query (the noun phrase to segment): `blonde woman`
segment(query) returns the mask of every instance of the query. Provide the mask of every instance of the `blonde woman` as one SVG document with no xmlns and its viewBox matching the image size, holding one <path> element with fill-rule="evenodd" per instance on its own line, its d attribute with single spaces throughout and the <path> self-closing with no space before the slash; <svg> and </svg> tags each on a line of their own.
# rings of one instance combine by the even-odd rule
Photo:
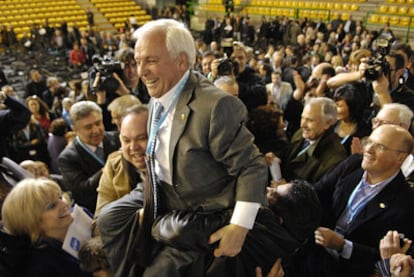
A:
<svg viewBox="0 0 414 277">
<path fill-rule="evenodd" d="M 59 186 L 53 181 L 46 179 L 35 179 L 29 178 L 18 183 L 12 190 L 6 198 L 3 205 L 2 214 L 2 218 L 6 232 L 12 235 L 29 237 L 32 245 L 28 257 L 25 276 L 55 276 L 53 277 L 92 276 L 88 273 L 82 272 L 79 265 L 79 261 L 63 250 L 62 245 L 69 227 L 73 221 L 69 206 L 62 198 L 62 192 Z"/>
</svg>

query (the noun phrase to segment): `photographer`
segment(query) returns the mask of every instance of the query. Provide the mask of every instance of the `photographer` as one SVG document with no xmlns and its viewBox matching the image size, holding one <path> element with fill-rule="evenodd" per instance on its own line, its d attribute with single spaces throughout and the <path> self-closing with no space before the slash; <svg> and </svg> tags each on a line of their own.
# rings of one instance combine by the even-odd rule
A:
<svg viewBox="0 0 414 277">
<path fill-rule="evenodd" d="M 389 41 L 381 37 L 376 40 L 377 50 L 377 54 L 375 58 L 368 58 L 361 56 L 359 67 L 357 71 L 339 74 L 327 81 L 328 87 L 335 88 L 348 82 L 364 80 L 368 89 L 374 97 L 374 102 L 378 109 L 386 103 L 391 103 L 393 102 L 405 104 L 412 110 L 414 110 L 414 92 L 406 86 L 404 77 L 403 77 L 405 70 L 405 61 L 402 55 L 393 51 L 389 52 Z"/>
<path fill-rule="evenodd" d="M 120 95 L 128 94 L 132 94 L 138 97 L 140 101 L 144 104 L 148 103 L 150 98 L 147 89 L 143 83 L 138 76 L 136 60 L 134 58 L 134 50 L 131 48 L 125 48 L 118 51 L 115 57 L 116 60 L 120 62 L 123 66 L 120 84 L 118 91 Z"/>
<path fill-rule="evenodd" d="M 133 50 L 129 48 L 126 48 L 119 51 L 115 59 L 106 57 L 102 58 L 97 56 L 93 57 L 94 64 L 89 73 L 89 79 L 92 92 L 95 93 L 99 91 L 105 91 L 105 103 L 109 103 L 116 98 L 123 95 L 132 94 L 138 97 L 142 103 L 149 103 L 149 96 L 146 87 L 140 80 L 137 73 L 137 69 Z M 100 78 L 96 80 L 97 73 L 99 73 Z"/>
</svg>

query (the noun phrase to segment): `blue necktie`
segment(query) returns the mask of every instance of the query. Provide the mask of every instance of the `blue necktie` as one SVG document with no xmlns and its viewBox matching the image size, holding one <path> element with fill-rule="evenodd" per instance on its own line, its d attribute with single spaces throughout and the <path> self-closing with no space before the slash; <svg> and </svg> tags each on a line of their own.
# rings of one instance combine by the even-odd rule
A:
<svg viewBox="0 0 414 277">
<path fill-rule="evenodd" d="M 104 151 L 102 147 L 98 146 L 95 151 L 95 154 L 102 160 L 104 160 Z"/>
<path fill-rule="evenodd" d="M 155 219 L 157 215 L 157 211 L 159 207 L 159 194 L 158 179 L 155 173 L 155 148 L 157 141 L 157 133 L 155 133 L 152 140 L 151 144 L 150 155 L 150 162 L 151 182 L 153 193 L 153 201 L 154 207 L 153 205 L 154 213 L 154 219 Z M 164 108 L 159 102 L 155 102 L 154 107 L 154 111 L 151 124 L 151 133 L 158 131 L 158 129 L 157 131 L 159 121 L 163 112 Z"/>
</svg>

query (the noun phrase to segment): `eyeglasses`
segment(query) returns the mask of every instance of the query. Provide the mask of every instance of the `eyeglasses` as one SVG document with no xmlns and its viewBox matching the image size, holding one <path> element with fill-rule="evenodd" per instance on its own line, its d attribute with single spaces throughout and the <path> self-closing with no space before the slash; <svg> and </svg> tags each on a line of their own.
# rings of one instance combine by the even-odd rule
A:
<svg viewBox="0 0 414 277">
<path fill-rule="evenodd" d="M 408 153 L 408 151 L 404 150 L 392 149 L 382 144 L 373 142 L 372 140 L 368 139 L 362 141 L 362 145 L 364 149 L 367 149 L 372 147 L 375 151 L 375 152 L 379 152 L 392 151 L 402 153 Z"/>
<path fill-rule="evenodd" d="M 398 125 L 399 126 L 402 124 L 400 123 L 395 123 L 387 120 L 383 120 L 376 117 L 375 117 L 371 119 L 372 126 L 380 126 L 386 124 Z"/>
</svg>

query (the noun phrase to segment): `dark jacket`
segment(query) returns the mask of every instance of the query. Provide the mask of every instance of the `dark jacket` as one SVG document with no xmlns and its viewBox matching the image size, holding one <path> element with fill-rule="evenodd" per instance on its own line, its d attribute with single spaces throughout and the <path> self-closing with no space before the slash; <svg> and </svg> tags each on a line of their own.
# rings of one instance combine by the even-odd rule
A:
<svg viewBox="0 0 414 277">
<path fill-rule="evenodd" d="M 71 145 L 69 146 L 59 155 L 58 162 L 59 169 L 63 177 L 64 183 L 63 185 L 71 190 L 74 199 L 78 204 L 87 208 L 93 213 L 96 207 L 97 193 L 96 189 L 98 186 L 100 177 L 101 177 L 103 165 L 98 162 L 94 157 L 81 146 L 79 142 L 75 139 Z M 106 132 L 103 141 L 105 160 L 106 160 L 109 154 L 119 149 L 120 147 L 119 137 L 117 132 Z"/>
<path fill-rule="evenodd" d="M 26 263 L 28 256 L 28 252 L 30 248 L 30 238 L 23 236 L 13 236 L 6 233 L 0 230 L 0 276 L 4 277 L 8 277 L 23 276 L 26 267 Z M 0 229 L 2 228 L 2 224 L 0 222 Z"/>
<path fill-rule="evenodd" d="M 245 70 L 236 77 L 236 80 L 239 86 L 239 97 L 246 106 L 248 110 L 255 108 L 261 105 L 267 105 L 267 94 L 265 86 L 260 77 L 250 67 L 246 67 Z"/>
<path fill-rule="evenodd" d="M 92 276 L 92 274 L 81 271 L 78 260 L 62 249 L 62 243 L 53 239 L 46 239 L 42 247 L 36 248 L 32 247 L 29 256 L 27 263 L 27 268 L 25 276 L 30 277 L 38 276 L 47 277 L 83 277 Z"/>
<path fill-rule="evenodd" d="M 374 269 L 374 265 L 380 258 L 378 244 L 388 230 L 397 230 L 409 238 L 414 237 L 414 226 L 412 223 L 414 216 L 414 191 L 410 188 L 401 172 L 399 172 L 397 176 L 377 195 L 370 201 L 352 221 L 345 237 L 347 239 L 353 242 L 353 249 L 352 254 L 349 260 L 339 259 L 339 271 L 329 276 L 368 276 L 372 274 Z M 347 204 L 349 198 L 351 194 L 360 181 L 364 171 L 361 167 L 362 155 L 352 155 L 332 171 L 321 179 L 315 186 L 322 204 L 325 212 L 323 225 L 328 227 L 334 230 L 336 222 L 341 215 Z"/>
<path fill-rule="evenodd" d="M 17 100 L 12 97 L 6 97 L 4 103 L 8 109 L 4 110 L 0 110 L 0 130 L 1 128 L 0 137 L 0 159 L 4 156 L 8 156 L 7 145 L 7 140 L 11 134 L 25 127 L 29 122 L 31 115 L 31 113 L 24 104 Z"/>
<path fill-rule="evenodd" d="M 347 154 L 338 137 L 331 129 L 327 131 L 320 139 L 320 140 L 311 145 L 305 153 L 298 155 L 304 140 L 302 136 L 302 128 L 293 135 L 291 142 L 284 155 L 282 155 L 282 172 L 283 176 L 286 180 L 299 179 L 307 180 L 309 182 L 313 183 L 317 181 L 326 173 L 332 169 L 347 157 Z"/>
</svg>

